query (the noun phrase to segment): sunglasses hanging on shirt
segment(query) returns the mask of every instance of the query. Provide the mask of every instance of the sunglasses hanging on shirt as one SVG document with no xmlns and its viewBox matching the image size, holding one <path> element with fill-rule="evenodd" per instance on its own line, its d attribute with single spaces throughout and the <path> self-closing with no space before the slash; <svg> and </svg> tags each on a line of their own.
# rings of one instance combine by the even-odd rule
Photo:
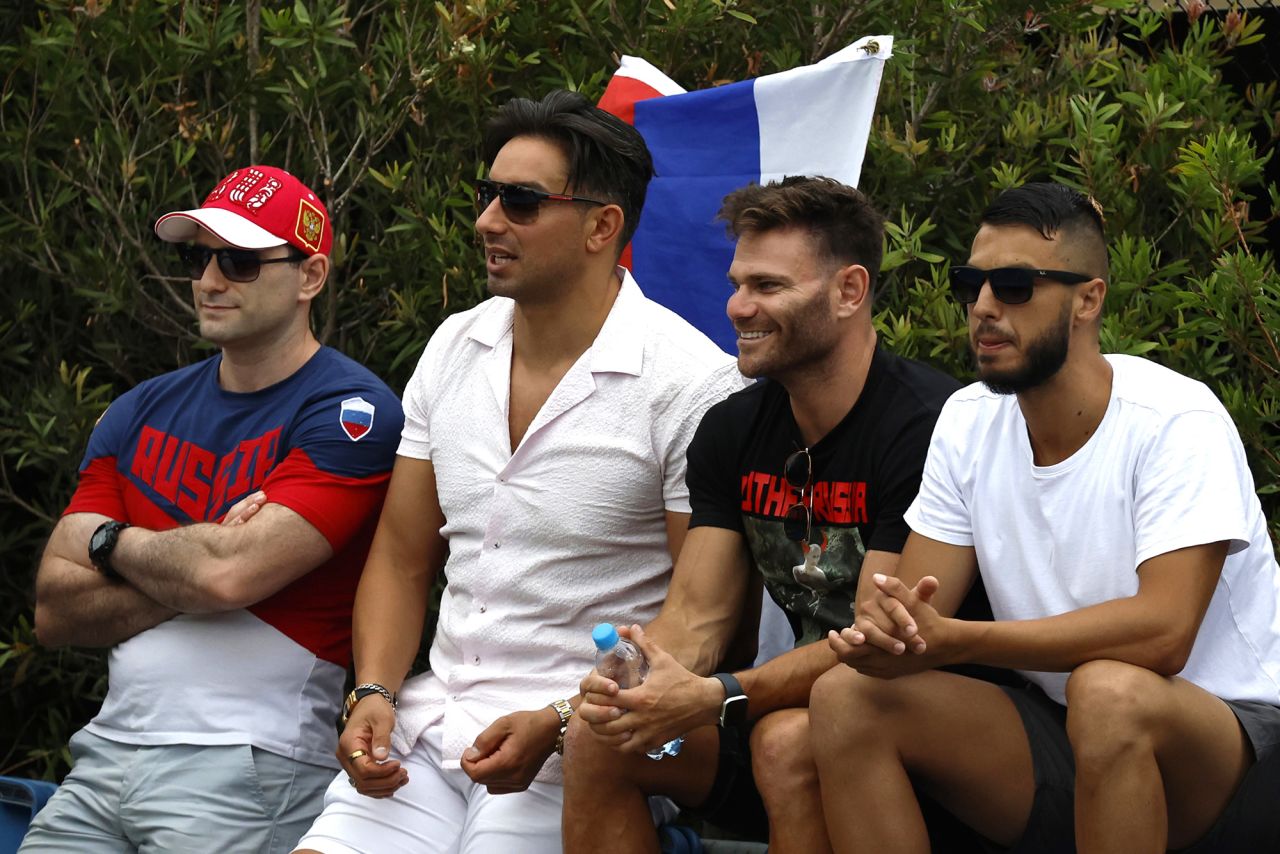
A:
<svg viewBox="0 0 1280 854">
<path fill-rule="evenodd" d="M 785 537 L 796 542 L 809 542 L 812 537 L 812 480 L 813 470 L 812 457 L 807 447 L 796 451 L 789 455 L 784 463 L 784 477 L 791 488 L 799 492 L 798 500 L 787 509 L 783 521 Z"/>
</svg>

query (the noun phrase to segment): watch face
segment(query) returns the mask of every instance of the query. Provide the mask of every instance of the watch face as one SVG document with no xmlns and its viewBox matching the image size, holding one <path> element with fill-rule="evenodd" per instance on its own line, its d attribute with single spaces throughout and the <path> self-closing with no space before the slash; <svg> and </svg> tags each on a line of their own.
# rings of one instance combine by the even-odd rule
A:
<svg viewBox="0 0 1280 854">
<path fill-rule="evenodd" d="M 89 550 L 92 558 L 95 560 L 101 559 L 99 553 L 114 539 L 115 529 L 107 525 L 103 525 L 98 527 L 92 534 L 89 546 Z"/>
<path fill-rule="evenodd" d="M 109 564 L 109 558 L 115 547 L 120 531 L 128 527 L 128 524 L 116 521 L 108 521 L 99 526 L 91 535 L 88 552 L 91 563 L 106 575 L 113 577 L 114 573 Z"/>
<path fill-rule="evenodd" d="M 748 698 L 743 694 L 725 699 L 723 704 L 721 717 L 722 725 L 739 725 L 745 722 L 748 710 Z"/>
</svg>

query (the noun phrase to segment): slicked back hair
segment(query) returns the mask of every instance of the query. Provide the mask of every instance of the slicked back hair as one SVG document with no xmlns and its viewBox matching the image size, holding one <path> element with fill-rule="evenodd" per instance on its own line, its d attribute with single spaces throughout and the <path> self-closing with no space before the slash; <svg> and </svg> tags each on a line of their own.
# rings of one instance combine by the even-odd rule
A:
<svg viewBox="0 0 1280 854">
<path fill-rule="evenodd" d="M 643 138 L 637 130 L 611 114 L 596 107 L 580 94 L 562 90 L 553 90 L 538 101 L 525 98 L 514 98 L 503 105 L 486 125 L 482 150 L 486 165 L 491 166 L 500 150 L 514 138 L 527 136 L 544 139 L 560 147 L 568 162 L 568 192 L 620 205 L 624 218 L 618 252 L 622 251 L 636 230 L 653 170 L 652 158 Z"/>
<path fill-rule="evenodd" d="M 1051 182 L 1032 182 L 1003 192 L 995 198 L 981 215 L 980 223 L 999 226 L 1024 225 L 1035 229 L 1049 241 L 1062 234 L 1086 243 L 1092 256 L 1098 257 L 1104 269 L 1094 271 L 1104 278 L 1108 278 L 1106 242 L 1103 218 L 1099 204 L 1087 195 L 1064 185 Z"/>
<path fill-rule="evenodd" d="M 788 176 L 777 182 L 743 187 L 725 197 L 719 215 L 734 237 L 792 227 L 804 229 L 810 233 L 827 260 L 841 265 L 858 264 L 867 269 L 872 294 L 876 288 L 883 251 L 884 219 L 865 195 L 856 189 L 827 177 Z"/>
</svg>

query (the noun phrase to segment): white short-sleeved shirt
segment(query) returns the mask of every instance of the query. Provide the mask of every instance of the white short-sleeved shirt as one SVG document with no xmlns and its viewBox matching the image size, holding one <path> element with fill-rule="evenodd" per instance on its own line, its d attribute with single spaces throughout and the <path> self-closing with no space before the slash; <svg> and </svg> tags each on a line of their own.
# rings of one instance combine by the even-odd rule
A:
<svg viewBox="0 0 1280 854">
<path fill-rule="evenodd" d="M 1205 385 L 1138 357 L 1110 355 L 1113 372 L 1111 402 L 1095 434 L 1071 457 L 1053 466 L 1035 466 L 1025 422 L 1015 396 L 995 395 L 978 382 L 955 393 L 945 406 L 934 430 L 920 492 L 906 517 L 913 530 L 934 540 L 974 548 L 996 620 L 1039 619 L 1137 593 L 1137 568 L 1147 559 L 1184 547 L 1229 540 L 1227 559 L 1182 676 L 1223 699 L 1280 703 L 1280 573 L 1239 435 L 1224 407 Z M 1066 673 L 1024 672 L 1054 700 L 1065 704 Z"/>
<path fill-rule="evenodd" d="M 508 413 L 514 302 L 496 297 L 444 321 L 429 342 L 403 397 L 406 417 L 399 455 L 432 461 L 449 545 L 445 588 L 428 672 L 407 680 L 401 692 L 395 744 L 407 752 L 427 726 L 443 721 L 443 767 L 458 767 L 460 756 L 483 728 L 505 713 L 542 706 L 573 694 L 595 659 L 590 633 L 597 622 L 645 623 L 658 614 L 672 572 L 664 512 L 690 512 L 685 480 L 685 450 L 706 408 L 745 385 L 734 360 L 684 320 L 644 296 L 630 274 L 620 268 L 621 290 L 596 340 L 561 379 L 514 450 L 510 449 Z M 552 757 L 537 779 L 560 781 L 558 757 Z"/>
</svg>

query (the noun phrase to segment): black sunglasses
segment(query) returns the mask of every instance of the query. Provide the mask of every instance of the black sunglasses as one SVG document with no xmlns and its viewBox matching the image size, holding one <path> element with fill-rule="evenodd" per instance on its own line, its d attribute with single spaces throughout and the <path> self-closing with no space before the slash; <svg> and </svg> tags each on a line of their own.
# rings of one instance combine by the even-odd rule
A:
<svg viewBox="0 0 1280 854">
<path fill-rule="evenodd" d="M 489 207 L 495 198 L 500 201 L 504 212 L 511 220 L 520 223 L 528 223 L 535 219 L 541 202 L 546 201 L 581 202 L 596 205 L 605 205 L 606 203 L 598 200 L 559 193 L 550 193 L 519 185 L 497 182 L 483 179 L 476 182 L 476 196 L 477 212 L 481 213 Z"/>
<path fill-rule="evenodd" d="M 798 500 L 785 513 L 783 522 L 785 537 L 796 542 L 810 542 L 812 535 L 812 513 L 811 509 L 812 495 L 810 491 L 813 469 L 810 451 L 806 448 L 795 451 L 789 455 L 784 463 L 784 476 L 789 486 L 799 492 Z M 810 504 L 804 503 L 808 496 Z"/>
<path fill-rule="evenodd" d="M 225 247 L 216 249 L 194 244 L 177 244 L 177 252 L 185 268 L 185 273 L 194 281 L 203 277 L 211 258 L 216 257 L 219 271 L 231 282 L 246 283 L 257 280 L 264 264 L 283 263 L 296 263 L 306 259 L 307 255 L 292 247 L 289 256 L 264 259 L 254 250 Z"/>
<path fill-rule="evenodd" d="M 1071 285 L 1091 281 L 1094 276 L 1071 272 L 1017 267 L 1007 267 L 988 270 L 970 266 L 952 266 L 949 272 L 952 296 L 963 305 L 969 305 L 977 301 L 984 283 L 990 282 L 993 294 L 1000 302 L 1008 304 L 1020 304 L 1028 302 L 1032 298 L 1035 281 L 1041 279 Z"/>
</svg>

